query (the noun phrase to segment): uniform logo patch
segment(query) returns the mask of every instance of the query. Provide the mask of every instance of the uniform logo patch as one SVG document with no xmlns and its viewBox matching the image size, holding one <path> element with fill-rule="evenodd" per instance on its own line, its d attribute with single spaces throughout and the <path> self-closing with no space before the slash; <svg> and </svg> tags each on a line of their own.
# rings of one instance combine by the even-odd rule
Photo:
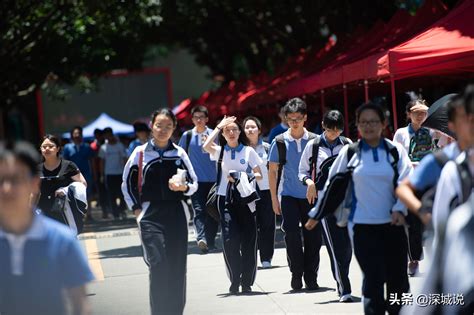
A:
<svg viewBox="0 0 474 315">
<path fill-rule="evenodd" d="M 246 163 L 245 159 L 241 159 L 240 162 L 241 164 L 245 164 Z"/>
<path fill-rule="evenodd" d="M 261 157 L 263 157 L 263 153 L 261 153 L 257 154 Z"/>
<path fill-rule="evenodd" d="M 176 160 L 175 163 L 178 167 L 179 166 L 181 165 L 181 160 Z"/>
</svg>

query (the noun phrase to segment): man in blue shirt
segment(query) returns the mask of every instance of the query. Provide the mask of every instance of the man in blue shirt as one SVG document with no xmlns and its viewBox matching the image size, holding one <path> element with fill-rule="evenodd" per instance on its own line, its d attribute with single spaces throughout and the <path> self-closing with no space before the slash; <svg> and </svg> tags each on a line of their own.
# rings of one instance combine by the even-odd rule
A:
<svg viewBox="0 0 474 315">
<path fill-rule="evenodd" d="M 127 156 L 129 157 L 135 149 L 137 147 L 144 144 L 149 140 L 150 130 L 150 129 L 147 124 L 146 124 L 142 122 L 135 122 L 133 125 L 136 136 L 136 139 L 135 139 L 131 142 L 130 143 L 127 150 Z"/>
<path fill-rule="evenodd" d="M 308 290 L 314 290 L 318 288 L 317 279 L 317 273 L 319 266 L 319 252 L 321 245 L 322 237 L 320 224 L 316 229 L 310 231 L 303 229 L 304 247 L 302 241 L 300 225 L 304 225 L 308 219 L 308 213 L 312 206 L 306 198 L 306 188 L 298 178 L 299 163 L 304 149 L 309 140 L 316 136 L 303 128 L 307 118 L 306 104 L 301 99 L 295 98 L 288 101 L 283 110 L 286 119 L 290 128 L 272 142 L 269 155 L 269 183 L 273 209 L 276 214 L 283 216 L 282 230 L 284 231 L 288 262 L 292 275 L 291 286 L 294 291 L 302 288 L 302 276 Z M 285 156 L 280 157 L 281 139 L 286 149 Z M 281 206 L 279 200 L 278 185 L 282 185 L 281 198 Z M 279 166 L 282 170 L 281 183 L 277 183 L 279 175 Z"/>
<path fill-rule="evenodd" d="M 0 314 L 49 314 L 58 315 L 66 313 L 66 302 L 63 297 L 65 292 L 74 314 L 90 314 L 86 293 L 86 286 L 93 278 L 86 259 L 74 235 L 64 226 L 42 215 L 35 214 L 32 207 L 30 195 L 39 194 L 40 180 L 38 174 L 37 165 L 39 161 L 39 155 L 33 147 L 26 143 L 9 144 L 0 142 L 0 267 Z"/>
<path fill-rule="evenodd" d="M 192 120 L 195 127 L 187 132 L 183 133 L 178 145 L 182 147 L 187 153 L 198 178 L 198 190 L 191 197 L 194 214 L 194 225 L 197 237 L 196 237 L 198 246 L 203 253 L 207 253 L 209 249 L 215 249 L 215 239 L 218 228 L 218 224 L 206 211 L 206 205 L 207 195 L 217 179 L 216 168 L 216 163 L 210 159 L 210 155 L 202 147 L 207 138 L 214 131 L 207 127 L 208 117 L 208 111 L 206 107 L 202 106 L 197 106 L 191 109 Z"/>
<path fill-rule="evenodd" d="M 283 111 L 284 107 L 281 107 L 280 110 L 279 117 L 281 121 L 282 122 L 273 128 L 271 130 L 268 137 L 268 143 L 272 143 L 273 139 L 280 134 L 281 134 L 288 130 L 288 125 Z"/>
<path fill-rule="evenodd" d="M 88 207 L 87 216 L 87 220 L 92 220 L 91 212 L 90 199 L 92 196 L 92 192 L 93 184 L 91 168 L 91 160 L 94 156 L 94 153 L 89 144 L 83 142 L 83 129 L 79 126 L 75 126 L 70 132 L 71 140 L 72 142 L 65 145 L 63 151 L 63 158 L 71 161 L 76 164 L 86 180 L 87 184 Z"/>
</svg>

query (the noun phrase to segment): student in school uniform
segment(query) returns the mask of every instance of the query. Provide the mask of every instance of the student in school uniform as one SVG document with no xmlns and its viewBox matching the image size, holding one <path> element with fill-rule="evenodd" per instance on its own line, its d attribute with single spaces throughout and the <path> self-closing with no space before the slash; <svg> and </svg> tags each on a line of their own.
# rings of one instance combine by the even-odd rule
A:
<svg viewBox="0 0 474 315">
<path fill-rule="evenodd" d="M 199 186 L 197 192 L 191 196 L 192 205 L 194 212 L 194 226 L 196 234 L 197 245 L 203 254 L 215 249 L 215 240 L 218 228 L 218 223 L 206 212 L 206 200 L 210 190 L 216 181 L 216 163 L 210 159 L 210 155 L 202 147 L 207 138 L 214 131 L 206 125 L 209 119 L 207 107 L 201 106 L 196 106 L 191 109 L 192 120 L 194 128 L 183 133 L 178 145 L 184 148 L 189 157 L 198 178 L 198 182 Z"/>
<path fill-rule="evenodd" d="M 386 121 L 383 110 L 370 102 L 358 108 L 356 114 L 356 120 L 361 138 L 359 142 L 343 147 L 331 168 L 328 180 L 316 206 L 309 213 L 310 218 L 304 227 L 312 230 L 322 218 L 328 215 L 325 199 L 326 195 L 330 196 L 331 184 L 337 176 L 352 169 L 352 200 L 348 226 L 351 230 L 355 256 L 363 272 L 362 300 L 365 314 L 384 314 L 386 311 L 391 314 L 398 314 L 401 305 L 392 305 L 387 301 L 390 296 L 400 296 L 410 291 L 406 266 L 407 262 L 407 237 L 405 231 L 405 218 L 407 211 L 405 207 L 395 195 L 396 185 L 409 175 L 412 169 L 411 163 L 402 146 L 383 137 L 382 133 L 386 125 Z M 349 148 L 355 149 L 354 154 L 349 158 Z M 387 299 L 384 297 L 386 283 Z"/>
<path fill-rule="evenodd" d="M 322 125 L 324 131 L 321 136 L 309 141 L 304 150 L 299 165 L 299 178 L 303 184 L 307 186 L 307 198 L 309 203 L 314 204 L 317 199 L 319 194 L 321 194 L 329 174 L 329 169 L 344 145 L 352 143 L 351 140 L 341 136 L 344 124 L 344 119 L 342 113 L 337 110 L 331 110 L 324 115 Z M 348 275 L 352 253 L 352 248 L 347 228 L 338 226 L 336 217 L 332 214 L 321 220 L 326 247 L 330 256 L 331 268 L 333 276 L 337 283 L 337 291 L 341 302 L 352 302 L 351 290 L 351 286 Z M 311 175 L 314 171 L 315 176 Z"/>
<path fill-rule="evenodd" d="M 229 278 L 231 282 L 229 293 L 238 294 L 240 285 L 243 293 L 251 292 L 257 269 L 257 231 L 254 204 L 234 203 L 229 193 L 232 185 L 228 184 L 235 182 L 234 173 L 246 176 L 248 168 L 252 169 L 254 180 L 261 180 L 262 176 L 260 166 L 262 161 L 254 149 L 249 146 L 242 126 L 236 120 L 235 116 L 224 117 L 204 143 L 204 149 L 210 153 L 212 160 L 217 161 L 221 160 L 221 176 L 217 180 L 217 203 L 220 216 L 223 244 L 223 252 Z M 215 140 L 218 135 L 220 145 L 216 144 Z"/>
<path fill-rule="evenodd" d="M 269 183 L 272 201 L 272 206 L 275 213 L 283 216 L 282 229 L 285 234 L 285 240 L 288 264 L 292 275 L 290 284 L 293 290 L 300 290 L 303 286 L 303 277 L 307 290 L 318 290 L 317 276 L 319 265 L 319 252 L 322 240 L 321 229 L 320 225 L 311 231 L 305 230 L 301 231 L 300 224 L 304 224 L 308 218 L 308 213 L 312 206 L 306 198 L 306 189 L 298 178 L 298 170 L 300 158 L 307 143 L 317 135 L 308 132 L 304 127 L 307 117 L 307 110 L 305 102 L 297 97 L 287 102 L 283 110 L 285 117 L 290 128 L 284 133 L 276 137 L 271 146 L 269 156 Z M 279 199 L 278 188 L 282 184 L 281 199 L 281 205 Z"/>
<path fill-rule="evenodd" d="M 256 216 L 257 214 L 258 243 L 261 265 L 264 270 L 272 267 L 271 262 L 274 254 L 275 232 L 275 214 L 272 209 L 271 197 L 268 180 L 268 171 L 267 164 L 270 145 L 262 140 L 261 136 L 262 132 L 262 125 L 260 120 L 253 116 L 248 116 L 243 121 L 243 125 L 249 144 L 257 153 L 262 160 L 262 164 L 260 168 L 262 172 L 262 180 L 257 183 L 260 199 L 257 203 Z"/>
<path fill-rule="evenodd" d="M 154 112 L 151 119 L 152 137 L 147 143 L 136 148 L 126 163 L 123 174 L 122 191 L 128 206 L 133 211 L 138 223 L 144 254 L 144 259 L 149 268 L 150 296 L 151 314 L 182 314 L 186 300 L 186 270 L 188 235 L 188 223 L 183 202 L 184 197 L 192 195 L 198 188 L 197 178 L 190 161 L 184 149 L 172 143 L 170 139 L 177 125 L 176 117 L 169 109 L 163 108 Z M 174 175 L 179 173 L 186 175 L 180 179 L 175 179 Z"/>
</svg>

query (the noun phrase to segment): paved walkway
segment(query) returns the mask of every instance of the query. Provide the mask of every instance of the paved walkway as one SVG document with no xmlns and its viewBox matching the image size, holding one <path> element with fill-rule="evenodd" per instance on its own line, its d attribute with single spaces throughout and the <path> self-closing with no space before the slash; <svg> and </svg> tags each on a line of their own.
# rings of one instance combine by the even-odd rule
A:
<svg viewBox="0 0 474 315">
<path fill-rule="evenodd" d="M 335 282 L 332 277 L 328 255 L 324 246 L 321 250 L 321 260 L 318 281 L 321 288 L 314 292 L 290 292 L 290 276 L 281 232 L 277 233 L 277 240 L 272 269 L 258 270 L 256 281 L 251 294 L 232 296 L 227 294 L 230 283 L 226 275 L 222 252 L 201 255 L 195 243 L 192 228 L 190 228 L 188 257 L 187 290 L 187 302 L 184 314 L 362 314 L 362 306 L 360 302 L 345 304 L 339 303 L 335 288 Z M 98 232 L 90 232 L 81 236 L 82 242 L 87 249 L 89 258 L 98 278 L 89 288 L 93 314 L 149 314 L 148 301 L 148 272 L 141 256 L 141 247 L 133 219 L 122 222 L 109 221 L 96 223 L 95 228 Z M 353 257 L 350 274 L 354 296 L 360 301 L 362 277 L 358 264 Z M 409 279 L 413 288 L 419 286 L 421 277 Z M 423 275 L 425 264 L 421 263 L 421 271 Z"/>
</svg>

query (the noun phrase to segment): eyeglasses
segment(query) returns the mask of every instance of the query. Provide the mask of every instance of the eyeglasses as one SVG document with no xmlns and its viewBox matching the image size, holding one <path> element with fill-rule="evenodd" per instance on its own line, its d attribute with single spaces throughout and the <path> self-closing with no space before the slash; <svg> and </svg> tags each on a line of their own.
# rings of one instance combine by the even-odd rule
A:
<svg viewBox="0 0 474 315">
<path fill-rule="evenodd" d="M 203 120 L 207 118 L 207 117 L 203 115 L 197 116 L 196 115 L 191 117 L 196 120 Z"/>
<path fill-rule="evenodd" d="M 364 127 L 368 126 L 372 127 L 375 126 L 381 122 L 380 120 L 372 120 L 368 121 L 359 121 L 358 124 L 359 126 Z"/>
<path fill-rule="evenodd" d="M 43 150 L 49 149 L 53 149 L 57 147 L 56 145 L 41 145 L 40 149 L 41 148 Z"/>
<path fill-rule="evenodd" d="M 303 118 L 299 118 L 293 119 L 286 117 L 287 122 L 290 123 L 300 123 L 305 119 Z"/>
</svg>

